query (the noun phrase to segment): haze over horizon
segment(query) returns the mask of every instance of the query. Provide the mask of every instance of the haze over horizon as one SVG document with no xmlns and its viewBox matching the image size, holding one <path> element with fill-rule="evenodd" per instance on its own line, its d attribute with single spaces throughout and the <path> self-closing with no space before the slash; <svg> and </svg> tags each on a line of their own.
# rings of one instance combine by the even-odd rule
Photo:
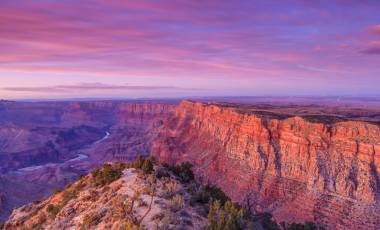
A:
<svg viewBox="0 0 380 230">
<path fill-rule="evenodd" d="M 340 95 L 361 96 L 379 96 L 378 90 L 380 83 L 380 1 L 366 0 L 360 1 L 348 0 L 318 1 L 290 0 L 280 1 L 111 1 L 100 0 L 88 1 L 35 1 L 5 0 L 0 2 L 0 99 L 95 98 L 181 97 L 192 96 L 336 96 Z"/>
</svg>

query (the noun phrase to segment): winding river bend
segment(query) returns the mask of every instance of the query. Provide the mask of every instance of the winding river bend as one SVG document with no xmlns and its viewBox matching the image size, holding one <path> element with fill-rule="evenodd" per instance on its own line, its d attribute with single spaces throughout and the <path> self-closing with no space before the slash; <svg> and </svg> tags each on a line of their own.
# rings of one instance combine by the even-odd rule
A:
<svg viewBox="0 0 380 230">
<path fill-rule="evenodd" d="M 30 166 L 23 168 L 21 168 L 13 172 L 19 173 L 23 173 L 30 172 L 32 171 L 41 169 L 45 167 L 60 166 L 76 162 L 81 161 L 88 158 L 88 155 L 81 152 L 74 158 L 73 158 L 61 163 L 48 163 L 41 165 L 34 166 Z M 105 136 L 86 147 L 84 148 L 88 148 L 93 146 L 99 144 L 105 140 L 109 138 L 110 134 L 108 131 L 106 133 L 105 131 Z"/>
</svg>

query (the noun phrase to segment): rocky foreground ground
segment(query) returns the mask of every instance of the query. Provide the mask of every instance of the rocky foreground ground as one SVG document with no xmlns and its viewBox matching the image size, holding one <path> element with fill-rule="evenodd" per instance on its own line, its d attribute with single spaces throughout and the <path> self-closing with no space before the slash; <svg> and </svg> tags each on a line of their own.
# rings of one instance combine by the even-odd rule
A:
<svg viewBox="0 0 380 230">
<path fill-rule="evenodd" d="M 160 165 L 154 165 L 152 159 L 137 158 L 136 162 L 130 163 L 106 164 L 101 168 L 95 170 L 88 175 L 80 178 L 75 182 L 66 186 L 63 191 L 58 190 L 50 197 L 43 201 L 36 201 L 15 210 L 3 226 L 4 230 L 23 229 L 140 229 L 280 229 L 279 225 L 274 222 L 269 214 L 265 214 L 253 216 L 248 210 L 234 203 L 218 188 L 210 185 L 202 186 L 195 179 L 191 169 L 191 165 L 185 163 L 178 166 Z M 310 226 L 317 230 L 315 225 L 309 222 L 305 225 L 289 224 L 283 223 L 283 227 L 290 228 Z"/>
</svg>

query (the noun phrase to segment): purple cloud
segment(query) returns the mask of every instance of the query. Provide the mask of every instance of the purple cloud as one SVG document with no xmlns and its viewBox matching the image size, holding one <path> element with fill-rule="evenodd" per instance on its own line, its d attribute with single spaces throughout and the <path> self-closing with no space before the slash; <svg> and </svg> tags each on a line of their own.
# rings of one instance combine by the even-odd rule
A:
<svg viewBox="0 0 380 230">
<path fill-rule="evenodd" d="M 380 41 L 373 41 L 375 42 L 370 42 L 367 47 L 363 51 L 362 49 L 362 53 L 376 55 L 380 55 Z"/>
<path fill-rule="evenodd" d="M 115 85 L 99 83 L 83 83 L 76 85 L 58 85 L 54 86 L 34 87 L 6 87 L 1 89 L 8 91 L 27 92 L 40 92 L 44 93 L 55 92 L 60 92 L 85 91 L 103 91 L 124 90 L 130 90 L 134 91 L 139 90 L 192 90 L 199 90 L 192 88 L 186 88 L 167 86 L 147 86 L 119 85 Z"/>
<path fill-rule="evenodd" d="M 380 35 L 380 24 L 376 24 L 378 25 L 374 25 L 370 27 L 369 28 L 370 33 L 376 34 Z"/>
</svg>

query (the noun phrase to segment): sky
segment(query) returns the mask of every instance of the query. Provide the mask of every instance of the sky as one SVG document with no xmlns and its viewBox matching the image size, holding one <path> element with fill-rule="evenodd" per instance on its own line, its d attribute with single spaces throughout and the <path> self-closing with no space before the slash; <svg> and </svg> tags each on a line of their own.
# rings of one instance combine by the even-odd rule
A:
<svg viewBox="0 0 380 230">
<path fill-rule="evenodd" d="M 121 98 L 158 97 L 217 96 L 374 96 L 380 96 L 380 0 L 302 0 L 196 1 L 167 1 L 89 0 L 85 1 L 69 0 L 0 0 L 0 98 L 9 99 L 62 98 Z"/>
</svg>

